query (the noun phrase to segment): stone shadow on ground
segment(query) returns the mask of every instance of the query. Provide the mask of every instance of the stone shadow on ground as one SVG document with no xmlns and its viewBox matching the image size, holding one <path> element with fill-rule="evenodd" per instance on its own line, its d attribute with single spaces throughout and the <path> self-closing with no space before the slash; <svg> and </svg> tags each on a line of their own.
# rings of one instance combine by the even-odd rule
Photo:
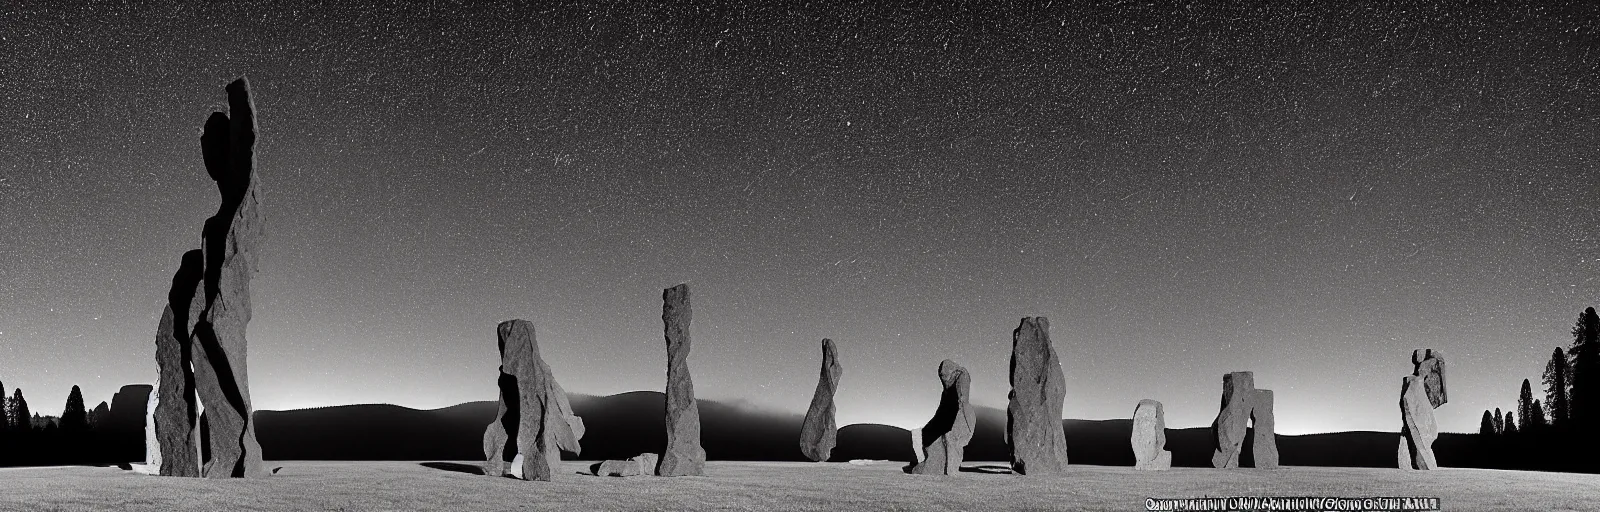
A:
<svg viewBox="0 0 1600 512">
<path fill-rule="evenodd" d="M 959 472 L 971 473 L 994 474 L 1013 474 L 1014 472 L 1009 466 L 1003 465 L 980 465 L 976 466 L 963 466 L 959 468 Z"/>
<path fill-rule="evenodd" d="M 419 465 L 433 469 L 479 475 L 483 475 L 484 471 L 482 467 L 477 465 L 446 462 L 424 462 Z"/>
</svg>

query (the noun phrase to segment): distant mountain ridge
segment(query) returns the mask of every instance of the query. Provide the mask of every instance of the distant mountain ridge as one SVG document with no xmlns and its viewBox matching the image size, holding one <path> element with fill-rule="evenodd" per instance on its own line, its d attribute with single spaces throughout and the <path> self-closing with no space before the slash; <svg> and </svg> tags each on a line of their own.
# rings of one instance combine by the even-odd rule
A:
<svg viewBox="0 0 1600 512">
<path fill-rule="evenodd" d="M 428 411 L 385 404 L 335 406 L 301 410 L 256 412 L 257 435 L 268 460 L 482 460 L 482 433 L 495 414 L 496 402 L 481 400 Z M 636 391 L 608 396 L 570 395 L 574 412 L 583 418 L 587 431 L 582 441 L 583 453 L 563 458 L 587 460 L 623 459 L 645 452 L 660 452 L 665 444 L 664 394 L 654 391 Z M 701 398 L 702 443 L 710 460 L 806 461 L 797 447 L 802 414 L 757 410 Z M 1278 435 L 1282 465 L 1373 467 L 1394 467 L 1398 434 L 1381 432 L 1347 432 L 1296 436 Z M 1131 467 L 1134 461 L 1130 445 L 1131 419 L 1091 420 L 1065 419 L 1063 423 L 1069 446 L 1069 463 Z M 913 457 L 909 430 L 875 423 L 842 426 L 831 461 L 862 459 L 909 461 Z M 967 461 L 1004 461 L 1009 458 L 1005 441 L 1006 415 L 1004 409 L 976 406 L 977 420 L 974 436 L 965 453 Z M 1176 467 L 1209 467 L 1214 443 L 1209 427 L 1167 429 L 1168 443 Z M 1478 436 L 1446 433 L 1434 444 L 1442 466 L 1477 467 Z M 1251 465 L 1248 436 L 1241 464 Z"/>
</svg>

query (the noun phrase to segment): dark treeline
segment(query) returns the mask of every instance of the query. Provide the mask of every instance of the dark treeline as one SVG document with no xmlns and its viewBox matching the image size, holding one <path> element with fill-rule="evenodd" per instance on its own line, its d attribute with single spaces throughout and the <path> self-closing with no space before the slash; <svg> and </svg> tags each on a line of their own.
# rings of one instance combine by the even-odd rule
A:
<svg viewBox="0 0 1600 512">
<path fill-rule="evenodd" d="M 5 395 L 4 382 L 0 383 L 0 466 L 69 465 L 104 465 L 144 460 L 144 412 L 150 386 L 125 386 L 112 401 L 123 407 L 114 414 L 110 404 L 103 402 L 93 409 L 87 409 L 79 386 L 73 386 L 67 395 L 62 417 L 44 416 L 33 413 L 21 388 L 15 388 L 9 396 Z"/>
<path fill-rule="evenodd" d="M 1475 467 L 1510 469 L 1583 472 L 1600 472 L 1600 462 L 1595 456 L 1600 450 L 1600 381 L 1600 317 L 1592 306 L 1581 313 L 1571 332 L 1572 340 L 1565 350 L 1559 346 L 1553 349 L 1542 377 L 1542 399 L 1537 396 L 1531 380 L 1523 379 L 1515 409 L 1485 411 L 1480 424 Z"/>
</svg>

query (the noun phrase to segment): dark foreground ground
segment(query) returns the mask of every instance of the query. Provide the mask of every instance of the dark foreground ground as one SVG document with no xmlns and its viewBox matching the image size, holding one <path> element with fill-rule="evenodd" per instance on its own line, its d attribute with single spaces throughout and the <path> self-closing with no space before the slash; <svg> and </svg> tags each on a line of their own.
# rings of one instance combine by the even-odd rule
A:
<svg viewBox="0 0 1600 512">
<path fill-rule="evenodd" d="M 1464 469 L 1411 472 L 1394 469 L 1291 467 L 1271 471 L 1182 468 L 1159 472 L 1139 472 L 1130 468 L 1074 465 L 1066 475 L 1049 477 L 1002 474 L 998 464 L 968 462 L 959 476 L 939 477 L 902 474 L 897 463 L 872 464 L 714 461 L 708 464 L 705 477 L 656 478 L 652 477 L 614 478 L 587 476 L 588 463 L 566 462 L 554 482 L 529 482 L 471 474 L 472 462 L 309 462 L 281 461 L 268 464 L 283 469 L 269 479 L 220 481 L 143 476 L 111 467 L 0 468 L 0 510 L 334 510 L 357 511 L 405 510 L 1144 510 L 1145 497 L 1260 496 L 1440 496 L 1443 510 L 1600 510 L 1600 475 Z"/>
</svg>

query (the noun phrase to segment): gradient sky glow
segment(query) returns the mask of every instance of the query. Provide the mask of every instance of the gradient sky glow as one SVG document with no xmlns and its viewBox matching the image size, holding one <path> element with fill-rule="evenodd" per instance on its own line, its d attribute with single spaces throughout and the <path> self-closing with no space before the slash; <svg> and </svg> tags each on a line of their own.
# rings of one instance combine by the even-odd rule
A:
<svg viewBox="0 0 1600 512">
<path fill-rule="evenodd" d="M 1206 426 L 1216 414 L 1223 373 L 1251 369 L 1259 387 L 1276 390 L 1279 433 L 1399 429 L 1398 396 L 1413 347 L 1444 351 L 1451 401 L 1437 411 L 1442 431 L 1475 431 L 1483 409 L 1513 409 L 1522 378 L 1537 379 L 1582 309 L 1600 301 L 1600 9 L 1594 2 L 1519 2 L 1442 7 L 1424 1 L 1375 6 L 1341 2 L 972 3 L 852 2 L 826 7 L 790 2 L 567 2 L 534 7 L 492 2 L 181 2 L 10 3 L 0 8 L 0 382 L 23 389 L 34 411 L 57 415 L 74 383 L 94 405 L 124 384 L 154 381 L 154 329 L 173 273 L 219 199 L 200 162 L 199 130 L 233 76 L 249 75 L 256 98 L 268 239 L 253 286 L 248 375 L 257 410 L 381 402 L 426 409 L 495 397 L 495 323 L 519 317 L 534 321 L 544 356 L 570 393 L 607 394 L 664 386 L 661 289 L 687 280 L 694 298 L 692 369 L 698 396 L 803 412 L 816 384 L 822 337 L 836 339 L 842 356 L 838 422 L 921 427 L 938 402 L 937 362 L 949 357 L 971 370 L 975 403 L 1005 407 L 1010 334 L 1023 315 L 1048 315 L 1068 381 L 1068 418 L 1127 418 L 1141 397 L 1164 401 L 1170 427 Z"/>
</svg>

